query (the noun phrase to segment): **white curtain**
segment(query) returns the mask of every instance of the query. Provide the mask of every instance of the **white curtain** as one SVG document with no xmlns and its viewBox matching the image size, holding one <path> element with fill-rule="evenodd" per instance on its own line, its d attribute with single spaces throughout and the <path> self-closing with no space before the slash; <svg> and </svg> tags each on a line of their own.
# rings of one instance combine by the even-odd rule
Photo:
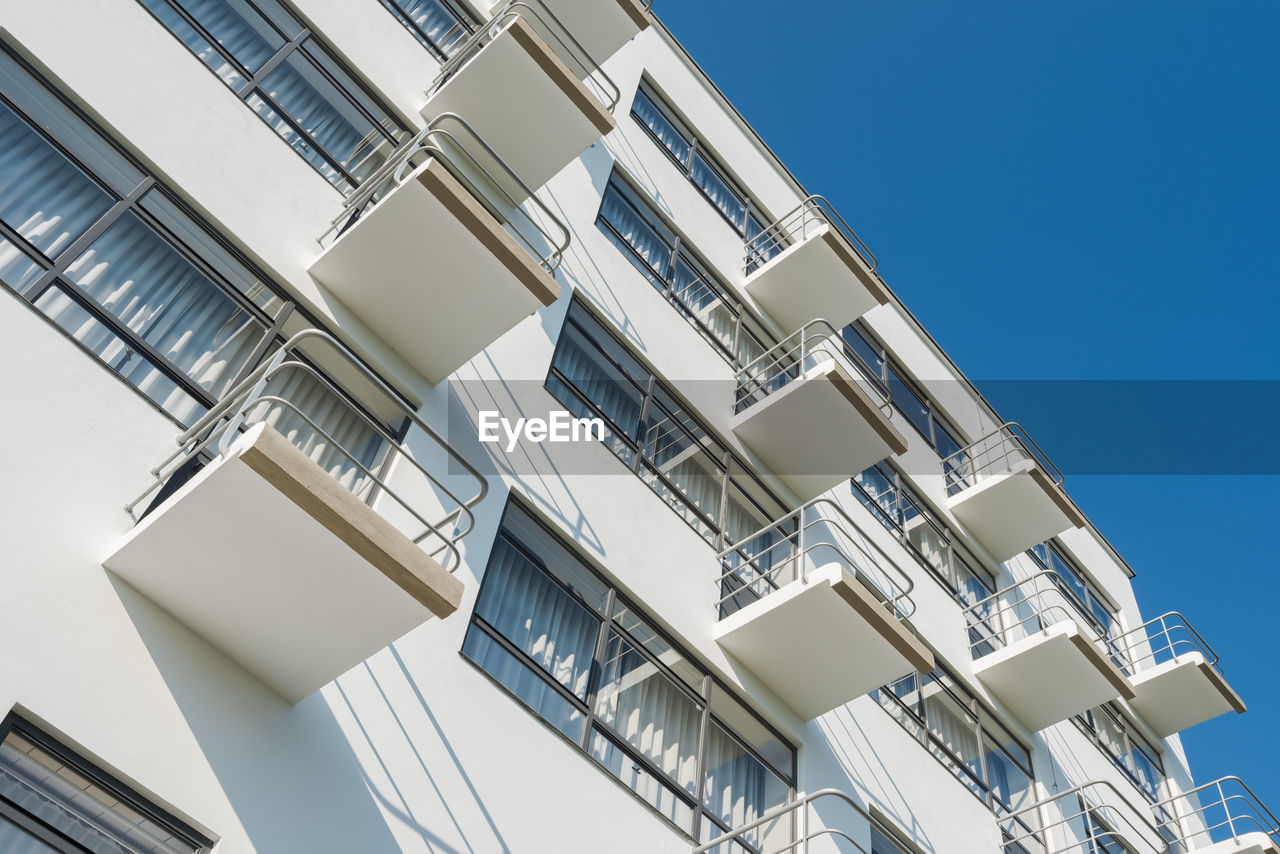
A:
<svg viewBox="0 0 1280 854">
<path fill-rule="evenodd" d="M 590 401 L 615 425 L 620 434 L 637 439 L 642 401 L 642 392 L 606 361 L 598 349 L 582 339 L 581 333 L 573 326 L 567 325 L 561 338 L 554 365 L 586 399 Z"/>
<path fill-rule="evenodd" d="M 704 798 L 706 807 L 722 822 L 732 829 L 753 821 L 769 809 L 785 801 L 788 795 L 787 787 L 719 726 L 713 722 L 707 735 L 707 747 Z M 745 835 L 743 840 L 760 848 L 770 828 L 766 825 Z"/>
<path fill-rule="evenodd" d="M 385 3 L 398 9 L 422 31 L 441 50 L 448 53 L 463 31 L 459 24 L 458 17 L 438 0 L 381 0 Z M 458 32 L 450 34 L 456 28 Z"/>
</svg>

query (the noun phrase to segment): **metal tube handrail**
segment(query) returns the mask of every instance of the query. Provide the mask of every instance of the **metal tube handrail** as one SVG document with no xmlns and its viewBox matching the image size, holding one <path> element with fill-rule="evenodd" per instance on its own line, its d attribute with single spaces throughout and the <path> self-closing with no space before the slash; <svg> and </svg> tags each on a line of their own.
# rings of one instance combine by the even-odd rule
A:
<svg viewBox="0 0 1280 854">
<path fill-rule="evenodd" d="M 690 854 L 703 854 L 729 842 L 741 842 L 742 835 L 800 809 L 800 838 L 775 852 L 791 851 L 803 845 L 806 852 L 809 841 L 822 835 L 833 835 L 847 840 L 863 854 L 868 854 L 867 850 L 846 832 L 835 828 L 824 828 L 808 833 L 808 811 L 814 802 L 823 798 L 834 798 L 846 804 L 871 825 L 875 820 L 846 793 L 834 788 L 825 788 L 808 794 L 800 793 L 794 801 L 769 809 L 752 821 L 693 848 Z"/>
<path fill-rule="evenodd" d="M 430 555 L 446 552 L 454 559 L 441 561 L 452 572 L 462 560 L 456 545 L 476 527 L 472 509 L 486 497 L 489 484 L 483 475 L 454 449 L 365 364 L 331 334 L 314 328 L 297 332 L 272 355 L 227 392 L 207 413 L 177 437 L 177 449 L 149 473 L 156 479 L 123 509 L 132 516 L 138 504 L 161 486 L 181 468 L 217 442 L 217 454 L 226 456 L 237 436 L 260 417 L 254 414 L 281 405 L 297 414 L 314 432 L 309 437 L 323 438 L 331 449 L 351 461 L 364 477 L 424 526 L 424 532 L 412 538 L 418 545 L 432 535 L 442 542 Z M 455 506 L 440 519 L 430 520 L 388 485 L 386 481 L 288 399 L 267 389 L 272 378 L 286 371 L 302 371 L 319 381 L 323 387 L 349 407 L 351 413 L 385 442 L 389 451 L 421 474 L 431 487 Z M 391 432 L 383 423 L 367 414 L 357 399 L 306 362 L 299 355 L 300 346 L 310 340 L 326 346 L 418 428 L 476 483 L 475 493 L 463 499 L 405 450 L 402 439 Z M 451 524 L 453 533 L 445 533 Z"/>
<path fill-rule="evenodd" d="M 1280 821 L 1240 777 L 1227 776 L 1204 784 L 1160 802 L 1152 808 L 1161 810 L 1170 817 L 1159 823 L 1160 828 L 1168 829 L 1177 841 L 1190 849 L 1189 840 L 1198 836 L 1208 836 L 1212 842 L 1212 831 L 1226 827 L 1237 842 L 1241 836 L 1236 824 L 1252 825 L 1255 829 L 1280 843 Z M 1189 830 L 1184 829 L 1183 820 L 1197 815 L 1203 820 L 1207 811 L 1221 809 L 1225 817 L 1223 821 Z M 1234 815 L 1231 804 L 1246 803 L 1249 812 Z M 1201 793 L 1209 791 L 1216 792 L 1217 798 L 1206 803 Z M 1235 784 L 1242 792 L 1229 794 L 1223 784 Z M 1175 804 L 1185 801 L 1190 808 L 1180 814 Z"/>
<path fill-rule="evenodd" d="M 1047 472 L 1056 485 L 1061 485 L 1064 480 L 1063 474 L 1019 423 L 1006 422 L 982 437 L 948 456 L 942 460 L 942 468 L 946 477 L 948 490 L 955 486 L 962 488 L 974 485 L 983 475 L 998 474 L 988 470 L 996 462 L 1004 460 L 1008 469 L 1013 466 L 1009 461 L 1015 451 L 1021 451 L 1024 459 L 1029 459 Z M 994 449 L 995 459 L 978 465 L 976 461 L 992 454 Z M 1000 441 L 994 446 L 985 444 L 998 437 Z M 982 450 L 974 451 L 982 445 Z"/>
<path fill-rule="evenodd" d="M 859 577 L 885 597 L 883 603 L 897 620 L 905 620 L 915 613 L 915 604 L 910 595 L 914 589 L 913 579 L 895 564 L 862 530 L 840 505 L 831 499 L 820 497 L 805 504 L 720 552 L 717 557 L 723 568 L 731 554 L 738 553 L 743 562 L 722 570 L 717 580 L 718 590 L 722 590 L 727 579 L 735 575 L 744 586 L 721 596 L 715 603 L 717 611 L 729 600 L 762 581 L 777 590 L 776 576 L 793 564 L 796 568 L 796 580 L 808 584 L 808 570 L 805 558 L 823 549 L 830 550 Z M 877 578 L 837 544 L 825 541 L 807 543 L 809 530 L 823 524 L 832 525 L 850 541 L 881 577 Z M 780 559 L 777 565 L 765 572 L 757 566 L 752 570 L 756 577 L 746 582 L 741 577 L 743 570 L 756 564 L 766 555 L 783 545 L 791 546 L 794 539 L 794 550 Z M 743 550 L 746 545 L 766 534 L 784 527 L 794 521 L 796 530 L 784 533 L 783 538 L 758 553 L 750 554 Z M 834 518 L 819 512 L 811 521 L 805 522 L 806 511 L 822 508 L 834 512 Z"/>
<path fill-rule="evenodd" d="M 792 243 L 806 238 L 810 222 L 834 226 L 848 241 L 868 266 L 871 273 L 880 279 L 876 257 L 857 234 L 840 215 L 828 199 L 821 195 L 810 195 L 789 212 L 763 228 L 760 233 L 748 240 L 745 245 L 744 273 L 750 272 L 754 267 L 762 265 Z"/>
<path fill-rule="evenodd" d="M 743 410 L 806 374 L 808 370 L 825 361 L 834 361 L 845 366 L 853 379 L 863 378 L 871 387 L 880 401 L 879 405 L 886 415 L 890 414 L 890 391 L 888 386 L 859 355 L 845 344 L 840 332 L 826 319 L 813 319 L 738 371 L 735 392 L 735 413 Z"/>
<path fill-rule="evenodd" d="M 339 236 L 363 215 L 367 207 L 387 197 L 417 165 L 414 158 L 434 158 L 441 161 L 474 197 L 499 220 L 511 224 L 514 235 L 537 260 L 546 272 L 554 274 L 570 244 L 570 233 L 567 227 L 464 118 L 455 113 L 445 112 L 434 117 L 428 125 L 394 151 L 383 164 L 350 195 L 344 199 L 342 209 L 317 240 L 323 248 L 329 235 Z M 489 193 L 499 194 L 498 202 L 519 213 L 552 250 L 545 253 L 504 213 L 498 210 Z M 501 178 L 480 162 L 457 135 L 443 127 L 444 122 L 456 123 L 466 134 L 502 172 Z M 521 208 L 521 203 L 504 186 L 504 180 L 518 187 L 560 235 L 555 236 Z M 453 161 L 459 155 L 464 159 L 466 166 L 479 172 L 488 182 L 488 193 L 463 173 Z M 453 143 L 448 149 L 441 146 L 442 141 Z"/>
<path fill-rule="evenodd" d="M 1112 639 L 1114 643 L 1124 651 L 1127 659 L 1135 673 L 1158 665 L 1188 652 L 1199 652 L 1204 658 L 1206 663 L 1222 676 L 1222 671 L 1217 654 L 1180 612 L 1170 611 Z M 1149 629 L 1158 625 L 1160 629 L 1153 633 Z M 1163 637 L 1163 646 L 1157 642 Z M 1183 632 L 1186 636 L 1175 636 Z M 1162 658 L 1165 653 L 1168 657 Z"/>
<path fill-rule="evenodd" d="M 554 13 L 540 0 L 510 0 L 494 13 L 487 24 L 475 30 L 449 57 L 441 66 L 437 76 L 426 94 L 429 99 L 472 58 L 511 24 L 521 17 L 530 18 L 540 35 L 548 35 L 558 43 L 562 50 L 555 53 L 562 59 L 571 58 L 579 67 L 584 76 L 593 81 L 600 91 L 594 93 L 610 113 L 616 109 L 621 99 L 621 90 L 602 68 L 599 63 Z"/>
<path fill-rule="evenodd" d="M 1001 821 L 1017 821 L 1026 830 L 1016 834 L 1010 833 L 1006 842 L 1017 843 L 1024 839 L 1035 838 L 1044 846 L 1045 854 L 1061 854 L 1083 843 L 1077 842 L 1058 849 L 1053 846 L 1050 831 L 1064 826 L 1093 814 L 1115 824 L 1112 817 L 1119 818 L 1128 828 L 1128 832 L 1118 826 L 1105 828 L 1103 835 L 1113 836 L 1126 842 L 1131 850 L 1137 850 L 1130 832 L 1155 854 L 1164 850 L 1164 838 L 1155 824 L 1145 816 L 1143 810 L 1130 802 L 1111 781 L 1093 780 L 1047 797 L 1001 816 Z M 1060 808 L 1061 817 L 1049 822 L 1044 821 L 1043 808 L 1074 795 L 1079 805 L 1074 811 Z M 1094 793 L 1095 788 L 1105 790 L 1115 796 L 1113 800 Z M 1034 821 L 1023 819 L 1031 813 Z"/>
<path fill-rule="evenodd" d="M 1094 642 L 1109 658 L 1120 651 L 1110 645 L 1116 640 L 1104 637 L 1088 619 L 1079 620 L 1084 616 L 1074 598 L 1066 592 L 1066 583 L 1057 571 L 1045 569 L 1018 581 L 963 609 L 962 613 L 968 622 L 986 625 L 1004 646 L 1011 642 L 1007 636 L 1010 631 L 1021 628 L 1032 622 L 1039 622 L 1037 632 L 1060 621 L 1047 617 L 1058 615 L 1074 621 L 1092 633 Z M 971 651 L 990 642 L 993 638 L 983 637 L 970 643 Z M 1041 579 L 1049 579 L 1049 586 L 1030 586 Z M 1058 596 L 1063 603 L 1045 602 L 1047 596 Z M 1027 616 L 1020 616 L 1023 608 L 1031 609 Z M 1009 594 L 1019 592 L 1020 598 L 1010 599 Z M 1006 622 L 1007 615 L 1017 618 L 1012 622 Z"/>
</svg>

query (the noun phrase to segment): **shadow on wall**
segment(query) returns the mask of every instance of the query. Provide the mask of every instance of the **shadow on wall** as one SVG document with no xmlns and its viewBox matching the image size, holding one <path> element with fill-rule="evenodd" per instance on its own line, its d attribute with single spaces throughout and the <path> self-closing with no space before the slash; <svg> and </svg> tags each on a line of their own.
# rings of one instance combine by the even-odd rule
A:
<svg viewBox="0 0 1280 854">
<path fill-rule="evenodd" d="M 261 852 L 392 852 L 400 850 L 380 810 L 372 798 L 359 765 L 333 715 L 318 694 L 293 707 L 122 580 L 109 576 L 126 610 L 208 762 L 253 848 Z M 212 827 L 212 831 L 230 835 L 227 828 Z"/>
</svg>

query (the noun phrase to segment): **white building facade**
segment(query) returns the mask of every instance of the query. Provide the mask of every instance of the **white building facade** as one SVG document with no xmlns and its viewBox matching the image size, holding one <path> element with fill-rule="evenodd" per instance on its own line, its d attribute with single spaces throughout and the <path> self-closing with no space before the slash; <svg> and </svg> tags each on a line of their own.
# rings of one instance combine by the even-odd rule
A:
<svg viewBox="0 0 1280 854">
<path fill-rule="evenodd" d="M 0 0 L 0 301 L 6 398 L 4 615 L 0 625 L 0 852 L 903 852 L 1275 852 L 1280 826 L 1241 781 L 1196 781 L 1177 733 L 1216 715 L 1244 711 L 1211 647 L 1181 615 L 1144 615 L 1131 590 L 1132 570 L 1073 502 L 1049 456 L 989 405 L 881 279 L 876 258 L 826 199 L 803 188 L 641 0 L 183 0 Z"/>
</svg>

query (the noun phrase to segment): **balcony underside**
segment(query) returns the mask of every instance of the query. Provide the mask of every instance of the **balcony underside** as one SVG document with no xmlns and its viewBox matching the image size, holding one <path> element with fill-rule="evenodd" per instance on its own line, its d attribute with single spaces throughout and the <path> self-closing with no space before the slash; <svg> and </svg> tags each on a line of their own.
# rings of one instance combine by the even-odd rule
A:
<svg viewBox="0 0 1280 854">
<path fill-rule="evenodd" d="M 715 630 L 716 641 L 807 721 L 911 672 L 927 672 L 935 666 L 932 654 L 900 621 L 895 619 L 863 584 L 841 565 L 833 563 L 810 572 L 807 583 L 795 581 L 721 620 Z"/>
<path fill-rule="evenodd" d="M 975 676 L 996 696 L 1033 732 L 1068 719 L 1076 714 L 1118 698 L 1132 699 L 1133 691 L 1124 675 L 1101 651 L 1088 633 L 1072 620 L 1064 620 L 974 661 Z"/>
<path fill-rule="evenodd" d="M 842 236 L 826 225 L 821 225 L 805 240 L 790 246 L 746 277 L 744 285 L 747 294 L 790 335 L 814 318 L 825 318 L 838 330 L 872 309 L 889 301 L 889 292 Z"/>
<path fill-rule="evenodd" d="M 438 383 L 538 308 L 553 303 L 560 293 L 557 283 L 437 158 L 424 164 L 336 239 L 309 268 L 312 276 L 432 384 Z"/>
<path fill-rule="evenodd" d="M 736 436 L 785 482 L 802 502 L 809 501 L 890 455 L 905 453 L 907 445 L 885 414 L 860 385 L 836 362 L 828 359 L 735 416 L 732 427 Z"/>
<path fill-rule="evenodd" d="M 1280 846 L 1269 835 L 1259 832 L 1241 833 L 1238 839 L 1229 839 L 1203 847 L 1194 849 L 1195 854 L 1280 854 Z"/>
<path fill-rule="evenodd" d="M 466 63 L 432 95 L 420 112 L 428 122 L 446 112 L 462 116 L 498 155 L 531 189 L 536 190 L 616 126 L 612 115 L 523 19 L 517 19 Z M 472 154 L 497 175 L 486 155 L 472 149 Z"/>
<path fill-rule="evenodd" d="M 948 499 L 949 508 L 997 561 L 1004 561 L 1071 528 L 1084 526 L 1085 519 L 1055 483 L 1032 461 L 1023 461 L 1013 467 L 1011 471 L 986 477 Z"/>
<path fill-rule="evenodd" d="M 1189 652 L 1139 673 L 1130 679 L 1135 695 L 1131 705 L 1159 737 L 1164 738 L 1231 711 L 1244 713 L 1245 705 L 1217 671 L 1210 666 L 1199 652 Z"/>
<path fill-rule="evenodd" d="M 640 0 L 543 0 L 544 4 L 597 62 L 603 63 L 632 38 L 652 24 L 649 15 Z M 555 45 L 553 38 L 548 44 Z"/>
<path fill-rule="evenodd" d="M 297 702 L 432 617 L 450 615 L 460 604 L 463 585 L 409 539 L 266 424 L 259 424 L 239 438 L 228 454 L 213 461 L 139 522 L 103 565 L 291 702 Z"/>
</svg>

